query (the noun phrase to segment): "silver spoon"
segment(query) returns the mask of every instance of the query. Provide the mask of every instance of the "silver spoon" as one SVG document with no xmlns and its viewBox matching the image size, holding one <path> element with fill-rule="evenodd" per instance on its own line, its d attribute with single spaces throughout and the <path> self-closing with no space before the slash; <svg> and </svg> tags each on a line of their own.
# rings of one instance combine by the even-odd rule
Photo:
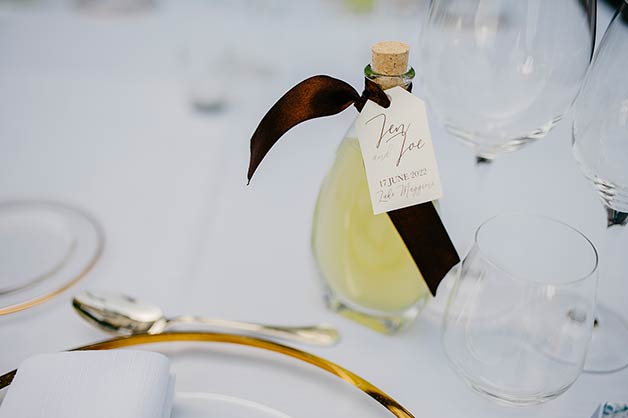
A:
<svg viewBox="0 0 628 418">
<path fill-rule="evenodd" d="M 84 291 L 73 298 L 73 306 L 78 313 L 89 322 L 99 328 L 110 333 L 121 335 L 130 335 L 143 333 L 158 334 L 177 324 L 184 323 L 195 323 L 223 329 L 242 331 L 256 335 L 322 346 L 332 345 L 339 340 L 339 332 L 332 326 L 325 324 L 299 327 L 283 326 L 273 326 L 237 321 L 207 318 L 196 316 L 178 316 L 171 318 L 166 318 L 160 308 L 154 305 L 140 301 L 126 295 L 108 292 L 99 292 Z"/>
</svg>

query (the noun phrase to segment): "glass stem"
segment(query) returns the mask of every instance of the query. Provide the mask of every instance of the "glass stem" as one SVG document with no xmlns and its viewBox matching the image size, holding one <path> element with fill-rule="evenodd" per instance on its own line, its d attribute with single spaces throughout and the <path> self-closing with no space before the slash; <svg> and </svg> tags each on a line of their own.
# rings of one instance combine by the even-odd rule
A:
<svg viewBox="0 0 628 418">
<path fill-rule="evenodd" d="M 478 166 L 489 165 L 493 160 L 489 158 L 483 157 L 485 156 L 476 155 L 476 166 Z"/>
<path fill-rule="evenodd" d="M 614 226 L 625 226 L 628 222 L 628 213 L 622 212 L 606 207 L 607 215 L 607 226 L 609 229 Z"/>
<path fill-rule="evenodd" d="M 475 182 L 476 180 L 475 188 L 479 199 L 490 199 L 490 193 L 485 193 L 487 190 L 487 184 L 489 180 L 489 171 L 492 171 L 493 159 L 488 157 L 482 156 L 476 153 L 475 162 Z M 488 194 L 488 196 L 484 195 Z"/>
<path fill-rule="evenodd" d="M 606 244 L 603 256 L 605 260 L 603 262 L 607 267 L 611 266 L 612 270 L 603 272 L 605 276 L 615 277 L 619 277 L 622 271 L 627 271 L 623 268 L 628 268 L 628 258 L 626 252 L 628 243 L 625 226 L 628 222 L 628 213 L 620 212 L 606 207 L 607 211 L 607 221 Z"/>
<path fill-rule="evenodd" d="M 600 272 L 600 285 L 605 286 L 607 282 L 612 285 L 623 279 L 622 274 L 626 275 L 624 272 L 628 271 L 628 259 L 626 252 L 628 248 L 627 232 L 624 227 L 628 222 L 628 213 L 622 212 L 606 207 L 605 207 L 607 214 L 607 229 L 606 234 L 605 247 L 601 255 Z M 594 326 L 599 326 L 604 322 L 604 318 L 598 314 L 596 316 Z"/>
</svg>

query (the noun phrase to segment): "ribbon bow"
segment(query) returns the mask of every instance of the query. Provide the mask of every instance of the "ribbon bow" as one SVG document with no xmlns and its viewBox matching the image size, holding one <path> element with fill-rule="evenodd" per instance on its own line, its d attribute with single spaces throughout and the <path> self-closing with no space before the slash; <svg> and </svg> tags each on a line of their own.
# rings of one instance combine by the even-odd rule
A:
<svg viewBox="0 0 628 418">
<path fill-rule="evenodd" d="M 279 99 L 264 116 L 251 138 L 251 153 L 247 179 L 249 183 L 258 166 L 276 142 L 289 130 L 300 123 L 311 119 L 338 114 L 353 104 L 359 112 L 369 99 L 385 108 L 390 107 L 390 100 L 378 84 L 365 78 L 365 88 L 361 96 L 349 83 L 324 75 L 317 75 L 304 80 L 292 88 Z M 391 211 L 387 213 L 404 242 L 433 295 L 435 295 L 439 283 L 452 267 L 460 261 L 459 257 L 446 231 L 434 206 L 431 202 L 416 205 Z"/>
</svg>

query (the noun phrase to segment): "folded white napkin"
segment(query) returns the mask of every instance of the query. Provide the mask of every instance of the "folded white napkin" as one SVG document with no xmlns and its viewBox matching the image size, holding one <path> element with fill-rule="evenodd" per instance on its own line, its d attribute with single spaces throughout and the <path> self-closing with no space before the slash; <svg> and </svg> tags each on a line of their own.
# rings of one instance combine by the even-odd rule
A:
<svg viewBox="0 0 628 418">
<path fill-rule="evenodd" d="M 38 355 L 30 358 L 23 362 L 0 407 L 0 418 L 165 418 L 170 417 L 173 395 L 174 380 L 169 372 L 169 360 L 161 354 L 146 351 L 124 350 L 113 350 L 109 351 L 85 351 Z"/>
</svg>

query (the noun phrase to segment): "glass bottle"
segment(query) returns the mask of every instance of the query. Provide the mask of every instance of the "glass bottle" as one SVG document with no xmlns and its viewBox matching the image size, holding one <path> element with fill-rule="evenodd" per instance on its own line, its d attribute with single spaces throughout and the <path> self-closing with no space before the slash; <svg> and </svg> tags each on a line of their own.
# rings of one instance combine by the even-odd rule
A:
<svg viewBox="0 0 628 418">
<path fill-rule="evenodd" d="M 314 215 L 312 235 L 312 248 L 325 288 L 325 299 L 329 308 L 355 321 L 383 333 L 393 333 L 411 322 L 417 316 L 429 297 L 429 291 L 418 268 L 387 214 L 374 215 L 362 156 L 354 123 L 339 146 L 334 163 L 321 186 Z M 407 48 L 401 65 L 393 73 L 384 65 L 377 65 L 382 61 L 376 52 L 377 43 L 373 51 L 373 66 L 367 65 L 364 72 L 366 78 L 377 83 L 384 89 L 400 86 L 406 89 L 410 87 L 415 71 L 407 66 Z M 394 58 L 388 57 L 387 63 Z"/>
</svg>

